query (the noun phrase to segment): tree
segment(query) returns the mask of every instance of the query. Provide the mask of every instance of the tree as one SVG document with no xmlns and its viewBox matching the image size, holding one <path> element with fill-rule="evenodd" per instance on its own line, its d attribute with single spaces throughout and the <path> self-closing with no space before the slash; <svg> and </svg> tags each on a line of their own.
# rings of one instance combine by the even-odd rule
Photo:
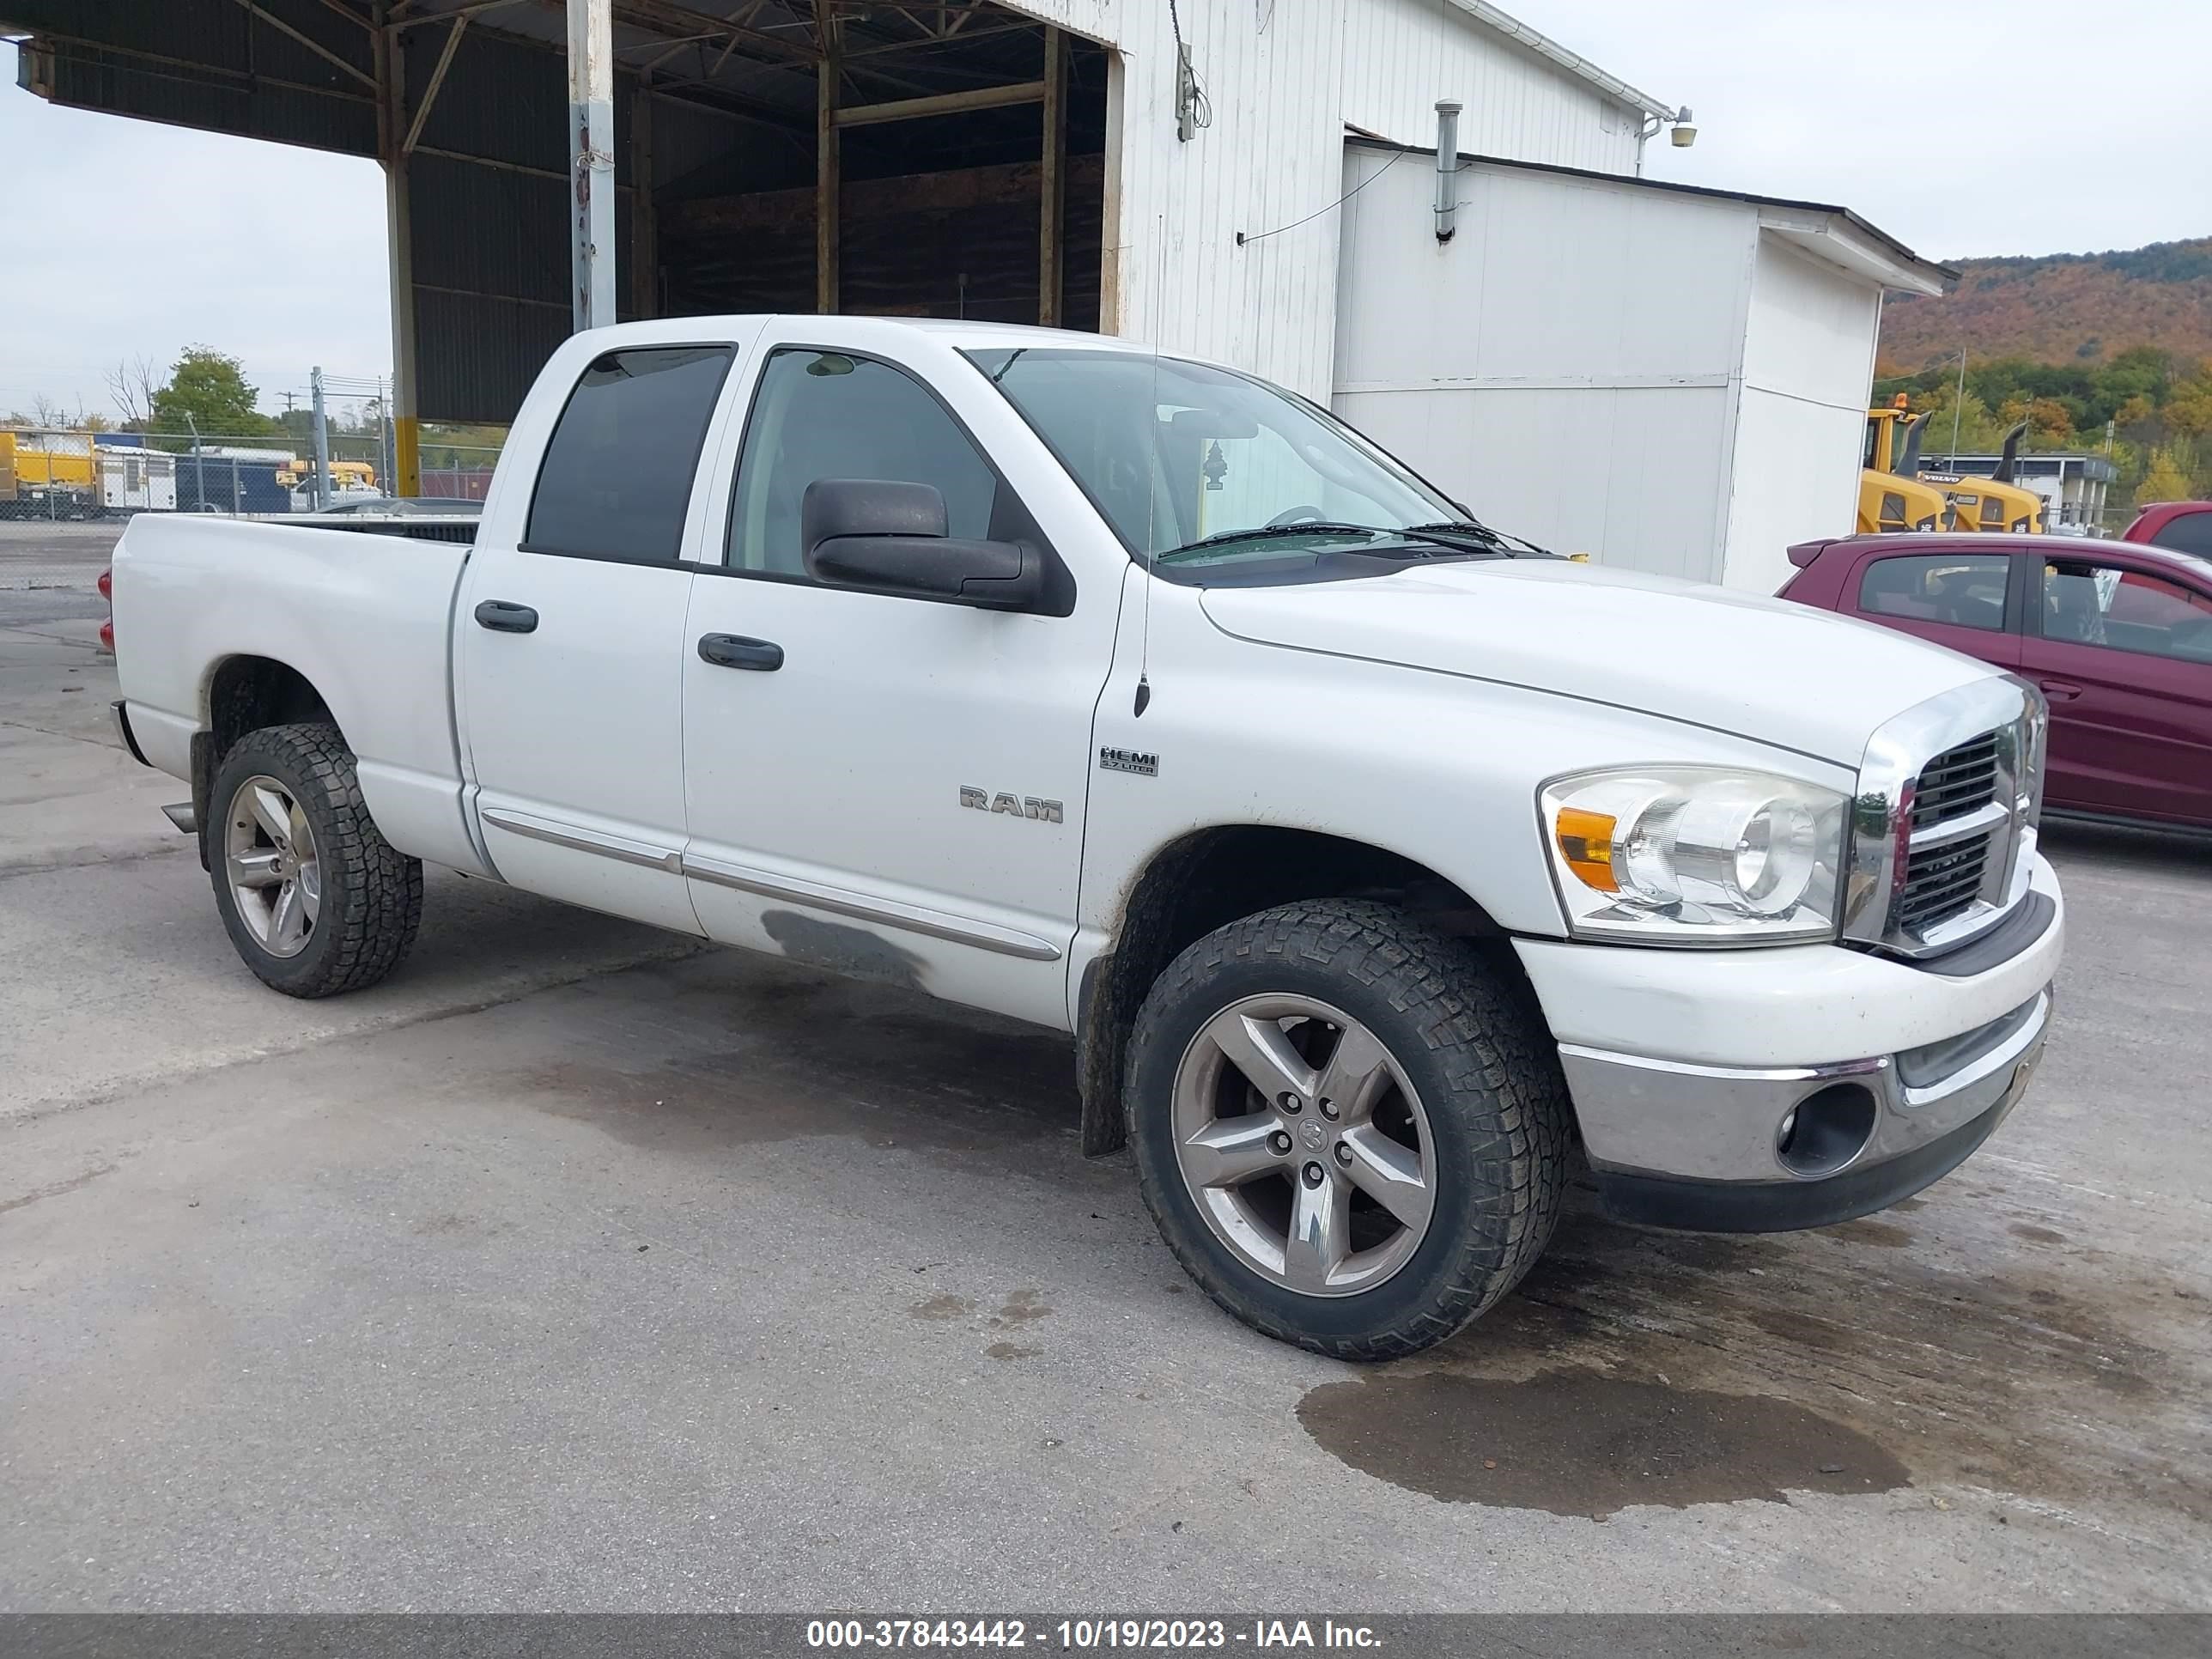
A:
<svg viewBox="0 0 2212 1659">
<path fill-rule="evenodd" d="M 2153 453 L 2148 470 L 2134 493 L 2137 506 L 2155 502 L 2191 499 L 2191 483 L 2186 471 L 2172 449 L 2161 448 Z"/>
<path fill-rule="evenodd" d="M 195 427 L 203 435 L 255 436 L 269 434 L 276 424 L 256 410 L 257 390 L 245 380 L 238 360 L 204 347 L 187 347 L 173 368 L 169 383 L 151 394 L 149 412 L 153 427 L 166 433 L 182 434 Z"/>
<path fill-rule="evenodd" d="M 121 361 L 105 377 L 112 399 L 123 418 L 126 429 L 142 429 L 148 424 L 156 390 L 155 360 L 142 355 L 134 359 Z"/>
</svg>

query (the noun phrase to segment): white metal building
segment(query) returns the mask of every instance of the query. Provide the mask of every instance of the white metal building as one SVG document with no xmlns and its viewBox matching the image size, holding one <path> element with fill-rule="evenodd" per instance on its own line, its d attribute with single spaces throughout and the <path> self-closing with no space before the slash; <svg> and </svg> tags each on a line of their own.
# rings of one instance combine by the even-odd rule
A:
<svg viewBox="0 0 2212 1659">
<path fill-rule="evenodd" d="M 1937 293 L 1948 271 L 1922 259 L 1844 209 L 1486 159 L 1465 158 L 1457 172 L 1455 224 L 1449 241 L 1436 234 L 1436 155 L 1360 142 L 1347 153 L 1334 404 L 1339 411 L 1499 527 L 1612 564 L 1771 592 L 1788 575 L 1790 544 L 1850 530 L 1883 288 Z"/>
</svg>

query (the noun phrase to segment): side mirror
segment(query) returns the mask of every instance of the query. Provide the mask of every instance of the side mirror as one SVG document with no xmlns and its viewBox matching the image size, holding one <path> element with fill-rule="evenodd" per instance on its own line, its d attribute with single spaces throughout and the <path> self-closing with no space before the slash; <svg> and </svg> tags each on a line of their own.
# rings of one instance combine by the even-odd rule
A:
<svg viewBox="0 0 2212 1659">
<path fill-rule="evenodd" d="M 1028 544 L 950 538 L 942 494 L 927 483 L 875 480 L 822 479 L 810 484 L 801 502 L 801 538 L 806 569 L 817 581 L 890 594 L 992 609 L 1033 609 L 1043 597 L 1045 570 L 1042 550 Z"/>
</svg>

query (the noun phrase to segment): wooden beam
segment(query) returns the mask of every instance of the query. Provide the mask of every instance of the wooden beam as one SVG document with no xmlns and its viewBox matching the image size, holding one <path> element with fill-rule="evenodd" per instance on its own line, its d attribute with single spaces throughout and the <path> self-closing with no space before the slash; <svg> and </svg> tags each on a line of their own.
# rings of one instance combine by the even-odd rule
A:
<svg viewBox="0 0 2212 1659">
<path fill-rule="evenodd" d="M 1066 41 L 1062 30 L 1048 25 L 1044 30 L 1044 56 L 1040 191 L 1038 323 L 1042 326 L 1060 325 L 1062 293 L 1061 235 L 1065 195 L 1066 120 L 1065 89 Z"/>
<path fill-rule="evenodd" d="M 630 310 L 635 318 L 651 318 L 659 315 L 659 288 L 658 231 L 654 192 L 655 159 L 651 78 L 649 72 L 641 76 L 637 95 L 632 99 L 629 137 L 628 169 L 631 179 L 630 214 L 632 238 L 630 254 Z"/>
<path fill-rule="evenodd" d="M 817 311 L 825 315 L 836 313 L 839 295 L 840 130 L 838 105 L 841 69 L 837 52 L 837 29 L 830 0 L 812 0 L 821 55 L 817 64 L 816 228 L 816 268 Z"/>
<path fill-rule="evenodd" d="M 842 186 L 840 198 L 854 222 L 915 215 L 946 213 L 981 207 L 1033 209 L 1038 199 L 1042 168 L 1036 161 L 1024 161 L 852 182 Z M 694 199 L 665 204 L 659 215 L 662 234 L 692 240 L 762 233 L 804 234 L 813 222 L 816 203 L 811 186 Z M 1077 193 L 1097 192 L 1103 179 L 1103 157 L 1075 154 L 1066 160 L 1066 187 Z"/>
<path fill-rule="evenodd" d="M 836 125 L 841 128 L 927 118 L 975 110 L 1041 102 L 1046 98 L 1046 82 L 1042 80 L 1005 86 L 848 107 L 835 111 Z"/>
<path fill-rule="evenodd" d="M 401 148 L 403 154 L 411 154 L 414 150 L 449 69 L 462 36 L 467 28 L 470 19 L 466 13 L 455 17 L 412 118 Z"/>
</svg>

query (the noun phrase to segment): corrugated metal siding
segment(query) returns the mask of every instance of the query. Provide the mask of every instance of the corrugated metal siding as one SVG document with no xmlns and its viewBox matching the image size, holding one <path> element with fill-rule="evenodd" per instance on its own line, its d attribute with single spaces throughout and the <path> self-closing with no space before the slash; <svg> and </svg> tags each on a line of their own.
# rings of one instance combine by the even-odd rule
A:
<svg viewBox="0 0 2212 1659">
<path fill-rule="evenodd" d="M 1463 101 L 1462 147 L 1511 157 L 1626 173 L 1635 167 L 1638 119 L 1583 81 L 1521 49 L 1440 0 L 1180 0 L 1182 28 L 1213 108 L 1213 125 L 1188 144 L 1177 140 L 1174 109 L 1175 46 L 1165 3 L 1117 5 L 1100 0 L 1022 0 L 1019 9 L 1110 42 L 1122 52 L 1119 246 L 1120 332 L 1240 363 L 1316 398 L 1329 394 L 1335 326 L 1339 212 L 1326 210 L 1343 191 L 1343 130 L 1346 122 L 1403 143 L 1431 143 L 1437 99 Z"/>
<path fill-rule="evenodd" d="M 0 0 L 0 29 L 40 35 L 51 48 L 48 95 L 58 104 L 356 155 L 375 154 L 375 110 L 370 89 L 228 0 Z M 368 73 L 372 68 L 367 36 L 310 0 L 256 0 L 266 9 Z"/>
</svg>

